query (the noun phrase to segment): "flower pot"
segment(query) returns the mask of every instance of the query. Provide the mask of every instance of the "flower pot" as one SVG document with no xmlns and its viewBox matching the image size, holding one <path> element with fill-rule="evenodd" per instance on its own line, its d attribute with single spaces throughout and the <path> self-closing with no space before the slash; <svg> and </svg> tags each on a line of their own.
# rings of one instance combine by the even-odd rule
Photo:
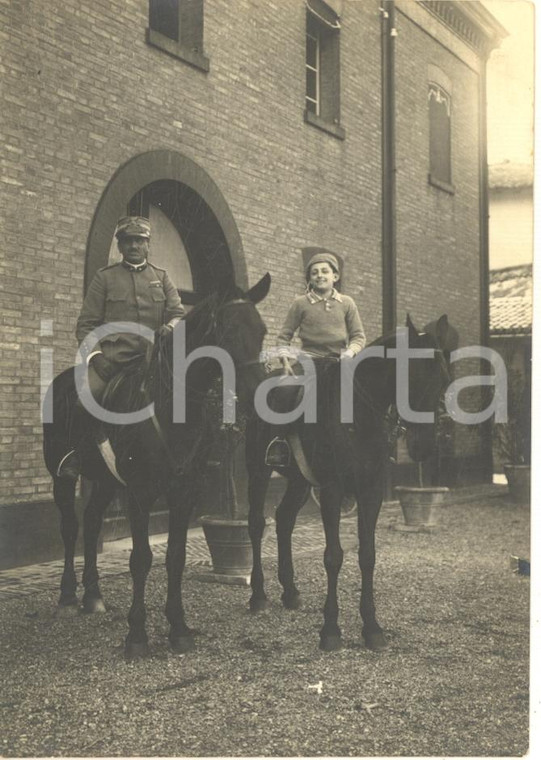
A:
<svg viewBox="0 0 541 760">
<path fill-rule="evenodd" d="M 449 491 L 448 487 L 417 487 L 397 486 L 395 490 L 401 505 L 405 524 L 413 527 L 430 526 L 435 524 L 435 516 L 434 509 L 441 506 L 444 502 Z"/>
<path fill-rule="evenodd" d="M 214 572 L 220 575 L 231 576 L 246 576 L 252 571 L 252 548 L 248 528 L 248 520 L 234 520 L 220 517 L 204 516 L 201 521 L 205 537 L 210 551 Z M 263 535 L 263 543 L 267 537 L 269 525 L 267 521 Z"/>
<path fill-rule="evenodd" d="M 522 465 L 504 464 L 504 471 L 508 484 L 509 492 L 512 500 L 516 503 L 529 503 L 530 499 L 530 489 L 531 465 Z"/>
</svg>

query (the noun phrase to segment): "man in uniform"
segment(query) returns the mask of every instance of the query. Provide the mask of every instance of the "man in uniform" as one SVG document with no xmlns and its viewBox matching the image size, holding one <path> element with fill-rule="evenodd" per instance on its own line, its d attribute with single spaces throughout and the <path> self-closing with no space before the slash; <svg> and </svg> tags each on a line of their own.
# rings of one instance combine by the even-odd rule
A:
<svg viewBox="0 0 541 760">
<path fill-rule="evenodd" d="M 76 325 L 76 336 L 88 365 L 88 378 L 89 386 L 96 401 L 100 401 L 107 384 L 115 375 L 132 365 L 144 361 L 149 347 L 148 340 L 134 332 L 108 335 L 97 342 L 90 343 L 89 334 L 98 327 L 109 323 L 122 321 L 140 324 L 154 331 L 160 336 L 169 332 L 185 313 L 178 293 L 166 271 L 148 262 L 150 231 L 150 221 L 144 217 L 128 216 L 119 220 L 116 232 L 118 248 L 123 257 L 121 262 L 99 269 L 89 287 Z M 70 446 L 70 450 L 61 460 L 57 470 L 58 477 L 77 478 L 80 473 L 80 462 L 75 448 L 77 441 L 73 440 Z M 74 411 L 74 418 L 86 414 L 78 403 Z M 74 420 L 73 429 L 81 429 L 80 420 Z"/>
</svg>

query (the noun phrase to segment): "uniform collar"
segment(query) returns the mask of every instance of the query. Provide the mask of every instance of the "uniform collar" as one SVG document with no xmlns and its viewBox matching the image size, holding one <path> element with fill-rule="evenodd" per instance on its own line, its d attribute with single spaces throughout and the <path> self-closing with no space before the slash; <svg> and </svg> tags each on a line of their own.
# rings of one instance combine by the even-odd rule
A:
<svg viewBox="0 0 541 760">
<path fill-rule="evenodd" d="M 320 301 L 324 301 L 329 299 L 334 299 L 342 303 L 342 297 L 340 293 L 334 288 L 333 288 L 329 297 L 327 298 L 320 296 L 311 290 L 307 292 L 306 296 L 308 300 L 312 305 Z"/>
<path fill-rule="evenodd" d="M 140 264 L 136 265 L 131 264 L 123 259 L 121 263 L 128 271 L 133 272 L 139 272 L 145 269 L 148 264 L 147 260 L 146 260 Z"/>
</svg>

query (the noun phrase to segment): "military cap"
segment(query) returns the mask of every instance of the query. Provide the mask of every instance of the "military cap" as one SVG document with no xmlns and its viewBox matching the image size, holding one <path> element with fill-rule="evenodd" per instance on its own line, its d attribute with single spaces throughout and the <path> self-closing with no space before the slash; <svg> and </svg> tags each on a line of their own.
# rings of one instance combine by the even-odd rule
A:
<svg viewBox="0 0 541 760">
<path fill-rule="evenodd" d="M 116 235 L 117 239 L 128 236 L 136 236 L 150 238 L 150 223 L 149 219 L 139 216 L 127 216 L 120 219 L 117 224 Z"/>
</svg>

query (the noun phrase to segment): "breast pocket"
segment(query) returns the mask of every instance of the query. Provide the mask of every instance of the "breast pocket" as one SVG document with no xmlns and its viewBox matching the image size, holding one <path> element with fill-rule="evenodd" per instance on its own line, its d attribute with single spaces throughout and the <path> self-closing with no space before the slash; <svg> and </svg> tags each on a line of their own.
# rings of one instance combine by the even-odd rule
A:
<svg viewBox="0 0 541 760">
<path fill-rule="evenodd" d="M 113 287 L 108 291 L 106 301 L 106 311 L 105 318 L 106 322 L 119 321 L 125 320 L 129 318 L 127 311 L 128 307 L 127 305 L 128 295 L 126 287 Z"/>
<path fill-rule="evenodd" d="M 154 302 L 165 302 L 166 298 L 165 294 L 162 288 L 153 285 L 150 289 L 151 297 Z"/>
</svg>

